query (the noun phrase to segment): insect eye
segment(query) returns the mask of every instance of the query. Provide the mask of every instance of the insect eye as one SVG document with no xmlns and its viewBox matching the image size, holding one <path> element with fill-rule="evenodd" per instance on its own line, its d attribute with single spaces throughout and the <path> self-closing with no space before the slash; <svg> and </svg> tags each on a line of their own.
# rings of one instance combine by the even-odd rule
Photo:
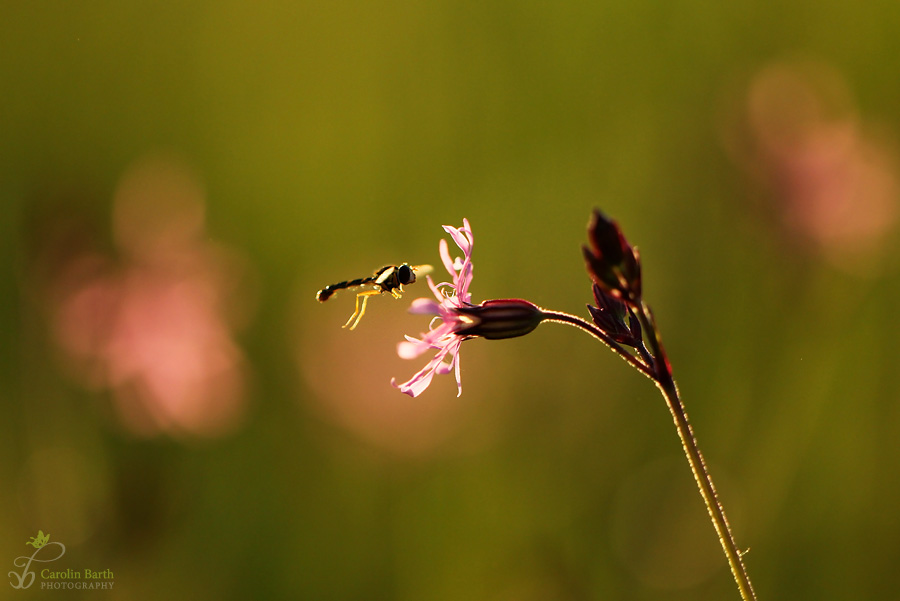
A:
<svg viewBox="0 0 900 601">
<path fill-rule="evenodd" d="M 408 265 L 404 264 L 399 267 L 398 272 L 398 277 L 401 284 L 406 285 L 414 283 L 416 279 L 413 271 Z"/>
</svg>

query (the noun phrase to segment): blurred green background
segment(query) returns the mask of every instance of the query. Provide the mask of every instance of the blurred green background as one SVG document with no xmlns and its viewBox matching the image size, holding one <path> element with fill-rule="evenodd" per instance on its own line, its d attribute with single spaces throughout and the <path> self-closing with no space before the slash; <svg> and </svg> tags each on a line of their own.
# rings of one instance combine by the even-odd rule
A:
<svg viewBox="0 0 900 601">
<path fill-rule="evenodd" d="M 315 290 L 390 263 L 439 263 L 440 226 L 470 220 L 475 235 L 473 300 L 514 297 L 585 316 L 591 292 L 579 252 L 592 206 L 614 216 L 643 254 L 645 296 L 655 310 L 685 402 L 761 599 L 885 599 L 894 597 L 900 549 L 900 416 L 897 385 L 896 138 L 900 125 L 900 6 L 886 1 L 683 2 L 226 2 L 6 2 L 0 24 L 0 472 L 0 559 L 9 569 L 39 528 L 68 548 L 58 567 L 114 571 L 112 592 L 0 589 L 0 597 L 378 600 L 738 599 L 662 399 L 652 385 L 588 336 L 549 324 L 515 341 L 466 341 L 461 356 L 464 395 L 458 399 L 452 376 L 442 376 L 417 400 L 392 389 L 426 363 L 396 358 L 396 342 L 427 327 L 426 318 L 405 313 L 409 300 L 428 291 L 417 283 L 400 302 L 378 297 L 354 333 L 340 328 L 353 309 L 351 294 L 317 304 Z"/>
</svg>

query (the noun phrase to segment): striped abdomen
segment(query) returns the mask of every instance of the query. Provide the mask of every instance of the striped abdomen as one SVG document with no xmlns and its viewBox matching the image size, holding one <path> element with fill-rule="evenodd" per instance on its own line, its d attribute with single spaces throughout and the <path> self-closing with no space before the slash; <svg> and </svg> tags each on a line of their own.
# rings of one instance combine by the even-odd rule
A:
<svg viewBox="0 0 900 601">
<path fill-rule="evenodd" d="M 374 281 L 374 277 L 367 277 L 338 283 L 330 285 L 317 292 L 316 299 L 320 302 L 326 302 L 336 291 L 366 284 Z"/>
</svg>

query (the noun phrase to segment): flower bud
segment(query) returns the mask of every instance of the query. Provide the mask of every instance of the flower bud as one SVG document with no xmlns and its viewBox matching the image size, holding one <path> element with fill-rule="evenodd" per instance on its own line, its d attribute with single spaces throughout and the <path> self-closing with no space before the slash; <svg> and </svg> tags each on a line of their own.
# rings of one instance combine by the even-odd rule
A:
<svg viewBox="0 0 900 601">
<path fill-rule="evenodd" d="M 627 242 L 618 224 L 600 211 L 595 209 L 588 227 L 590 246 L 583 246 L 583 252 L 589 274 L 596 284 L 604 290 L 630 302 L 636 302 L 641 296 L 641 285 L 640 262 L 637 250 Z"/>
<path fill-rule="evenodd" d="M 603 290 L 599 285 L 593 284 L 593 290 L 596 306 L 587 305 L 595 325 L 608 335 L 616 342 L 637 348 L 643 342 L 640 322 L 626 302 L 620 298 Z"/>
</svg>

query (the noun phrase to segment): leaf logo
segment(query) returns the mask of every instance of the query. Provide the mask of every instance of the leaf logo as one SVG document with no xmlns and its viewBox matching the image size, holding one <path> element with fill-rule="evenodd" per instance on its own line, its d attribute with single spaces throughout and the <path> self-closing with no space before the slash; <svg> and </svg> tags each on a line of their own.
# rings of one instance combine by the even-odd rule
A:
<svg viewBox="0 0 900 601">
<path fill-rule="evenodd" d="M 29 537 L 32 539 L 30 541 L 26 541 L 25 545 L 32 545 L 35 549 L 39 549 L 45 545 L 49 540 L 49 534 L 44 534 L 40 529 L 36 537 Z"/>
</svg>

